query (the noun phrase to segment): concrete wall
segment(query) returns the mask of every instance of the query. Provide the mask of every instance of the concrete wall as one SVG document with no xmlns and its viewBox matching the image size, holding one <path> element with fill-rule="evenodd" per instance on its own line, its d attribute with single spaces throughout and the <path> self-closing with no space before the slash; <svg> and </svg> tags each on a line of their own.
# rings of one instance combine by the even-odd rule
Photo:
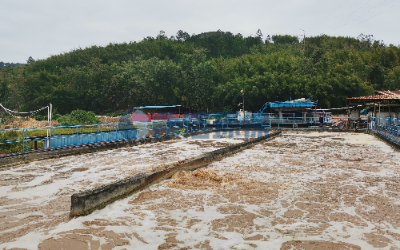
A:
<svg viewBox="0 0 400 250">
<path fill-rule="evenodd" d="M 356 110 L 352 110 L 351 112 L 350 110 L 350 115 L 349 117 L 360 117 L 360 111 Z M 348 116 L 347 112 L 339 114 L 332 115 L 334 116 L 332 117 L 348 117 Z"/>
<path fill-rule="evenodd" d="M 212 162 L 250 147 L 259 142 L 279 136 L 280 132 L 276 132 L 270 134 L 270 135 L 248 140 L 242 143 L 233 145 L 210 152 L 201 155 L 197 157 L 192 158 L 176 163 L 171 164 L 119 180 L 115 182 L 71 195 L 71 205 L 70 216 L 76 216 L 88 214 L 97 209 L 101 208 L 114 201 L 165 179 L 172 177 L 176 172 L 184 170 L 188 171 L 203 167 L 211 163 Z"/>
<path fill-rule="evenodd" d="M 374 136 L 390 145 L 391 146 L 396 150 L 400 150 L 400 144 L 398 144 L 396 140 L 391 140 L 382 135 L 379 134 L 374 132 L 370 132 L 370 134 L 374 135 Z"/>
<path fill-rule="evenodd" d="M 376 117 L 381 118 L 385 118 L 390 116 L 392 118 L 398 118 L 398 113 L 394 112 L 391 112 L 389 116 L 389 112 L 377 112 L 376 115 Z M 371 112 L 371 115 L 373 115 L 372 113 L 374 112 Z"/>
</svg>

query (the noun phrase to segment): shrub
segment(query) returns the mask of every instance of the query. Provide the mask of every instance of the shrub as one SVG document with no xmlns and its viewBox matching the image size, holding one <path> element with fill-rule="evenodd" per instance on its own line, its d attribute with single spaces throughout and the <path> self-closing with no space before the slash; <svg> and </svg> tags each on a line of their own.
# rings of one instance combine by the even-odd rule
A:
<svg viewBox="0 0 400 250">
<path fill-rule="evenodd" d="M 47 121 L 48 117 L 48 116 L 46 113 L 45 115 L 36 113 L 31 116 L 31 118 L 37 119 L 35 120 L 40 121 Z M 52 115 L 52 120 L 57 120 L 62 116 L 58 113 L 57 109 L 54 109 Z M 45 111 L 47 112 L 47 108 Z"/>
<path fill-rule="evenodd" d="M 4 114 L 0 114 L 0 124 L 4 123 L 8 120 L 12 118 L 12 116 L 5 113 Z"/>
<path fill-rule="evenodd" d="M 73 110 L 70 115 L 67 115 L 61 116 L 56 120 L 63 126 L 83 125 L 87 125 L 96 124 L 100 122 L 92 111 L 77 110 Z"/>
<path fill-rule="evenodd" d="M 110 117 L 117 117 L 122 115 L 124 113 L 122 112 L 110 112 L 112 113 L 107 113 L 107 116 Z"/>
<path fill-rule="evenodd" d="M 6 154 L 17 153 L 22 151 L 22 143 L 8 143 L 4 144 L 0 144 L 0 155 L 2 154 Z M 11 140 L 19 139 L 18 134 L 16 131 L 8 131 L 6 132 L 0 132 L 0 141 Z"/>
<path fill-rule="evenodd" d="M 33 118 L 37 120 L 38 121 L 44 121 L 48 119 L 47 115 L 46 115 L 35 114 L 30 117 Z"/>
</svg>

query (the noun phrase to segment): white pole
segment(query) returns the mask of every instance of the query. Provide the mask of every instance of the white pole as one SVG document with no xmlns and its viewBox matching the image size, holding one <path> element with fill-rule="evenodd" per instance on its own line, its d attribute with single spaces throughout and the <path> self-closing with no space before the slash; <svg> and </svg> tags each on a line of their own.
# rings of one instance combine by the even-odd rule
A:
<svg viewBox="0 0 400 250">
<path fill-rule="evenodd" d="M 48 126 L 50 126 L 50 106 L 47 106 L 48 110 Z M 47 148 L 49 148 L 49 129 L 47 129 Z"/>
<path fill-rule="evenodd" d="M 50 102 L 50 106 L 49 111 L 50 109 L 49 114 L 50 112 L 49 117 L 49 124 L 51 128 L 52 126 L 52 105 Z M 48 139 L 49 143 L 48 147 L 50 147 L 51 144 L 49 140 Z M 49 131 L 50 133 L 49 134 L 51 135 L 51 131 Z"/>
<path fill-rule="evenodd" d="M 48 111 L 48 126 L 51 127 L 52 125 L 52 104 L 50 103 L 48 107 L 47 105 Z M 47 148 L 51 147 L 50 146 L 49 136 L 50 134 L 50 129 L 47 129 Z"/>
<path fill-rule="evenodd" d="M 49 123 L 51 128 L 52 124 L 52 105 L 50 102 L 50 117 L 49 115 L 50 119 L 50 122 Z"/>
</svg>

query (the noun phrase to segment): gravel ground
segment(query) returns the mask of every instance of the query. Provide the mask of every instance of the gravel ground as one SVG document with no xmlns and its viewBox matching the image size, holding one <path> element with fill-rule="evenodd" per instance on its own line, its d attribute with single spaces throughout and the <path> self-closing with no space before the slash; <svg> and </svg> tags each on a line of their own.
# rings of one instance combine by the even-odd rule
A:
<svg viewBox="0 0 400 250">
<path fill-rule="evenodd" d="M 116 168 L 123 165 L 126 159 L 99 154 L 98 164 L 105 170 L 104 179 L 96 179 L 88 174 L 81 182 L 77 178 L 70 186 L 59 188 L 65 179 L 57 179 L 55 168 L 63 166 L 65 158 L 48 162 L 45 168 L 42 161 L 25 166 L 1 171 L 1 218 L 0 248 L 59 249 L 259 249 L 400 249 L 400 153 L 370 135 L 354 133 L 300 132 L 288 131 L 271 141 L 265 142 L 193 172 L 179 172 L 174 177 L 112 204 L 89 215 L 68 220 L 62 207 L 69 207 L 69 195 L 63 193 L 86 185 L 108 179 Z M 76 157 L 76 166 L 85 161 L 95 161 L 90 154 Z M 183 148 L 197 146 L 202 149 L 198 144 L 207 144 L 208 139 L 187 142 Z M 72 171 L 75 165 L 68 163 L 69 180 L 81 171 Z M 27 212 L 26 207 L 33 208 L 36 203 L 37 209 Z M 65 203 L 53 202 L 65 197 Z M 27 177 L 11 179 L 16 174 Z M 45 182 L 60 183 L 54 187 Z M 181 157 L 172 148 L 171 154 Z M 97 169 L 93 163 L 88 169 Z M 154 159 L 149 156 L 144 161 Z M 117 162 L 106 165 L 112 160 Z"/>
</svg>

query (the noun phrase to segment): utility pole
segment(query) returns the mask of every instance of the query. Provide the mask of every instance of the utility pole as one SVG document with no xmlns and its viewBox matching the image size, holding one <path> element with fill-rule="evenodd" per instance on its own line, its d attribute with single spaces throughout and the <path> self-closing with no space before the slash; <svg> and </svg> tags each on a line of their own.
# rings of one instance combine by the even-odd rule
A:
<svg viewBox="0 0 400 250">
<path fill-rule="evenodd" d="M 305 30 L 301 29 L 299 29 L 303 31 L 303 51 L 305 51 L 306 40 L 304 39 L 306 38 L 305 34 Z"/>
<path fill-rule="evenodd" d="M 244 95 L 244 84 L 241 91 L 242 95 L 242 108 L 244 120 L 246 118 L 245 111 Z"/>
<path fill-rule="evenodd" d="M 244 112 L 245 103 L 244 102 L 244 89 L 243 87 L 241 91 L 242 95 L 242 108 Z"/>
<path fill-rule="evenodd" d="M 48 111 L 48 127 L 51 127 L 52 125 L 52 116 L 53 110 L 51 102 L 48 107 L 47 105 Z M 51 133 L 50 129 L 47 129 L 47 148 L 51 147 L 49 146 L 51 145 L 49 135 L 50 137 Z"/>
</svg>

